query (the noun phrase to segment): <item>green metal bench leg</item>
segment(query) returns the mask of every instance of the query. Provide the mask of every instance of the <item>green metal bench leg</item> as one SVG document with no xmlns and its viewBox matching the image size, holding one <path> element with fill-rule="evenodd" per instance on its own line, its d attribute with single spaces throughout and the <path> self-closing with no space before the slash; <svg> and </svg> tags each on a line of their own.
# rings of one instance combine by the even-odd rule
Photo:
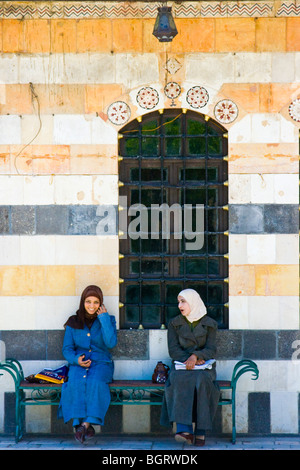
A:
<svg viewBox="0 0 300 470">
<path fill-rule="evenodd" d="M 236 414 L 235 397 L 235 387 L 233 387 L 232 392 L 232 444 L 235 444 L 236 440 Z"/>
<path fill-rule="evenodd" d="M 15 415 L 16 423 L 15 438 L 15 442 L 18 443 L 22 437 L 23 431 L 23 420 L 22 413 L 23 411 L 21 405 L 21 400 L 24 393 L 19 390 L 17 390 L 16 395 L 16 406 Z"/>
</svg>

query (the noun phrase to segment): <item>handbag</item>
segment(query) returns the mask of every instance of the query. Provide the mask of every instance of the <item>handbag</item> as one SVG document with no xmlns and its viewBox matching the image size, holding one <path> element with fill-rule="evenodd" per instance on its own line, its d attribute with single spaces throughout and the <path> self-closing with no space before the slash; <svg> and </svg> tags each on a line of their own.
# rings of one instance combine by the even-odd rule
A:
<svg viewBox="0 0 300 470">
<path fill-rule="evenodd" d="M 161 361 L 158 361 L 153 373 L 152 378 L 152 382 L 154 383 L 158 383 L 162 384 L 165 383 L 168 377 L 168 373 L 170 368 Z"/>
</svg>

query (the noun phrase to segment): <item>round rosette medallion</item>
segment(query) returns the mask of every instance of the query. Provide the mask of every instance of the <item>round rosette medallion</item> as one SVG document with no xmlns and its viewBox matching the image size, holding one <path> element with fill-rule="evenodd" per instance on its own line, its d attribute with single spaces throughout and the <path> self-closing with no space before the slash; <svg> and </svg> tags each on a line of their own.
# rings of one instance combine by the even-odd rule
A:
<svg viewBox="0 0 300 470">
<path fill-rule="evenodd" d="M 187 101 L 190 106 L 197 109 L 203 107 L 208 103 L 209 99 L 209 95 L 207 91 L 204 87 L 199 86 L 195 86 L 191 88 L 190 88 L 187 93 L 186 98 Z"/>
<path fill-rule="evenodd" d="M 292 119 L 297 122 L 300 122 L 300 99 L 295 99 L 289 106 L 289 114 Z"/>
<path fill-rule="evenodd" d="M 231 123 L 237 118 L 238 114 L 238 110 L 237 106 L 233 101 L 226 99 L 222 100 L 217 103 L 214 109 L 214 114 L 217 120 L 223 124 L 227 124 Z"/>
<path fill-rule="evenodd" d="M 145 109 L 152 109 L 158 104 L 159 100 L 159 95 L 157 91 L 154 88 L 150 87 L 143 87 L 138 93 L 136 98 L 139 105 L 141 107 Z"/>
<path fill-rule="evenodd" d="M 124 102 L 122 101 L 116 101 L 109 106 L 107 113 L 109 119 L 112 123 L 116 125 L 120 125 L 124 124 L 130 119 L 131 113 L 129 106 Z"/>
</svg>

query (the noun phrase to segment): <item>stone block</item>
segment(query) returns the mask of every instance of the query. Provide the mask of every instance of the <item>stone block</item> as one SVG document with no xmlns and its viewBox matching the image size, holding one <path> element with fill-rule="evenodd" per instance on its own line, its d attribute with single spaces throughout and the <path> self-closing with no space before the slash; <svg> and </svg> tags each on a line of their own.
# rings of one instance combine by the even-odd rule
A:
<svg viewBox="0 0 300 470">
<path fill-rule="evenodd" d="M 286 18 L 257 18 L 256 23 L 256 51 L 259 52 L 269 51 L 278 52 L 282 52 L 286 51 Z M 276 41 L 273 39 L 276 38 Z"/>
<path fill-rule="evenodd" d="M 121 18 L 117 18 L 112 21 L 112 47 L 110 42 L 108 46 L 108 51 L 112 50 L 114 53 L 135 52 L 141 52 L 144 50 L 142 48 L 143 44 L 142 40 L 143 34 L 143 23 L 140 19 L 136 18 L 125 19 Z M 107 28 L 111 29 L 110 22 Z"/>
<path fill-rule="evenodd" d="M 298 143 L 276 143 L 270 144 L 240 143 L 231 143 L 229 150 L 229 173 L 237 173 L 241 174 L 254 173 L 263 174 L 267 173 L 278 174 L 285 174 L 298 173 Z"/>
<path fill-rule="evenodd" d="M 13 54 L 2 54 L 0 60 L 1 65 L 0 68 L 0 83 L 10 84 L 14 84 L 19 82 L 19 68 L 18 59 L 17 55 Z"/>
<path fill-rule="evenodd" d="M 53 178 L 48 176 L 38 176 L 30 177 L 32 176 L 20 177 L 16 176 L 11 178 L 16 182 L 19 181 L 19 186 L 23 188 L 23 203 L 26 205 L 33 205 L 37 203 L 37 202 L 41 205 L 50 205 L 54 204 L 54 191 Z M 22 204 L 22 201 L 20 200 L 19 204 Z M 21 183 L 21 179 L 23 180 L 22 185 Z M 13 202 L 10 203 L 13 204 Z"/>
<path fill-rule="evenodd" d="M 286 20 L 287 41 L 286 48 L 287 46 L 287 51 L 299 51 L 300 41 L 300 18 L 294 17 L 288 17 Z"/>
<path fill-rule="evenodd" d="M 247 251 L 247 242 L 248 238 L 247 235 L 241 234 L 230 234 L 229 239 L 229 264 L 248 264 Z"/>
<path fill-rule="evenodd" d="M 251 115 L 249 114 L 244 117 L 236 123 L 233 124 L 230 129 L 228 137 L 228 140 L 230 144 L 235 144 L 250 143 L 251 141 Z"/>
<path fill-rule="evenodd" d="M 291 52 L 289 53 L 285 51 L 280 53 L 274 54 L 272 56 L 272 82 L 279 83 L 293 83 L 295 80 L 295 54 Z"/>
<path fill-rule="evenodd" d="M 18 59 L 19 65 L 19 77 L 16 83 L 26 84 L 30 83 L 36 84 L 40 84 L 51 83 L 53 80 L 53 73 L 50 66 L 54 59 L 52 56 L 51 58 L 46 54 L 40 54 L 42 55 L 34 54 L 21 54 Z M 62 61 L 60 65 L 57 69 L 57 81 L 61 74 Z"/>
<path fill-rule="evenodd" d="M 274 178 L 274 203 L 281 204 L 299 204 L 299 175 L 293 174 L 294 175 L 286 174 L 280 175 L 274 175 L 273 180 Z"/>
<path fill-rule="evenodd" d="M 50 49 L 51 53 L 66 53 L 75 52 L 77 49 L 76 43 L 77 29 L 77 19 L 60 19 L 52 18 L 50 22 L 50 30 L 51 38 Z"/>
<path fill-rule="evenodd" d="M 123 93 L 123 87 L 119 84 L 89 84 L 84 87 L 85 91 L 85 113 L 92 113 L 99 112 L 104 109 L 113 102 L 117 100 Z"/>
<path fill-rule="evenodd" d="M 16 53 L 24 51 L 24 21 L 17 19 L 11 19 L 7 18 L 2 24 L 2 32 L 3 44 L 2 49 L 4 53 Z"/>
<path fill-rule="evenodd" d="M 264 207 L 264 226 L 265 232 L 270 233 L 298 233 L 299 229 L 299 211 L 298 206 L 290 204 L 285 204 L 281 205 L 277 204 L 269 204 Z"/>
<path fill-rule="evenodd" d="M 43 84 L 35 84 L 34 89 L 39 98 L 39 101 L 41 114 L 49 115 L 56 114 L 84 114 L 84 85 L 68 84 L 58 84 L 52 83 L 47 85 Z"/>
<path fill-rule="evenodd" d="M 172 42 L 172 52 L 175 53 L 213 52 L 215 47 L 215 31 L 214 20 L 211 18 L 176 18 L 176 25 L 178 32 L 178 34 Z M 202 34 L 198 34 L 200 30 Z"/>
<path fill-rule="evenodd" d="M 255 265 L 255 291 L 256 295 L 261 295 L 265 296 L 272 295 L 276 295 L 295 296 L 299 295 L 299 269 L 298 265 Z"/>
<path fill-rule="evenodd" d="M 21 176 L 16 178 L 13 176 L 4 175 L 0 175 L 0 204 L 20 205 L 24 204 L 24 194 L 23 177 Z"/>
<path fill-rule="evenodd" d="M 229 206 L 229 229 L 231 233 L 264 233 L 264 205 L 245 205 L 233 204 Z"/>
<path fill-rule="evenodd" d="M 248 434 L 270 434 L 271 430 L 270 404 L 270 393 L 266 392 L 249 393 L 248 400 Z"/>
<path fill-rule="evenodd" d="M 252 175 L 242 174 L 231 174 L 228 179 L 229 183 L 229 198 L 228 202 L 231 204 L 247 204 L 251 202 L 251 187 Z"/>
<path fill-rule="evenodd" d="M 70 145 L 71 144 L 91 144 L 91 134 L 90 121 L 82 115 L 55 115 L 53 123 L 53 143 L 56 144 Z"/>
<path fill-rule="evenodd" d="M 14 234 L 32 235 L 36 233 L 36 221 L 35 219 L 36 215 L 35 210 L 35 206 L 23 205 L 15 205 L 11 207 L 11 233 Z"/>
<path fill-rule="evenodd" d="M 55 234 L 64 235 L 68 233 L 69 227 L 69 210 L 68 206 L 60 205 L 45 205 L 41 206 L 36 206 L 36 234 L 42 234 L 46 235 Z"/>
<path fill-rule="evenodd" d="M 38 292 L 36 293 L 42 295 L 55 296 L 71 296 L 75 294 L 76 286 L 76 269 L 72 266 L 45 266 L 45 285 L 44 292 Z"/>
<path fill-rule="evenodd" d="M 26 52 L 34 54 L 35 53 L 50 53 L 50 20 L 38 19 L 24 20 L 24 47 Z"/>
<path fill-rule="evenodd" d="M 6 356 L 9 357 L 16 358 L 20 361 L 24 360 L 27 361 L 39 361 L 46 360 L 46 349 L 47 335 L 46 331 L 40 330 L 35 330 L 33 335 L 32 331 L 20 330 L 18 332 L 18 341 L 15 341 L 16 331 L 2 331 L 1 335 L 1 339 L 5 342 L 6 348 Z"/>
<path fill-rule="evenodd" d="M 115 57 L 112 54 L 91 52 L 84 52 L 75 54 L 71 53 L 63 56 L 63 68 L 57 71 L 56 75 L 53 75 L 53 83 L 86 84 L 116 83 Z M 59 54 L 54 54 L 60 65 L 61 55 Z M 119 83 L 123 83 L 122 79 Z"/>
<path fill-rule="evenodd" d="M 2 115 L 0 118 L 0 144 L 21 144 L 21 120 L 20 116 L 14 115 Z"/>
<path fill-rule="evenodd" d="M 231 295 L 229 297 L 229 323 L 228 327 L 231 329 L 248 329 L 249 327 L 248 301 L 250 297 L 247 296 Z"/>
<path fill-rule="evenodd" d="M 246 51 L 250 52 L 255 51 L 255 18 L 216 18 L 215 23 L 215 48 L 216 52 Z"/>
<path fill-rule="evenodd" d="M 255 295 L 255 267 L 252 265 L 230 265 L 229 268 L 229 296 L 250 296 Z"/>
<path fill-rule="evenodd" d="M 128 360 L 132 359 L 145 360 L 149 359 L 149 330 L 118 330 L 118 341 L 117 346 L 113 348 L 112 352 L 114 359 L 119 360 Z"/>
<path fill-rule="evenodd" d="M 231 53 L 208 54 L 206 53 L 196 53 L 186 55 L 186 80 L 192 82 L 204 84 L 209 84 L 210 86 L 218 89 L 224 82 L 235 82 L 234 73 L 234 69 L 232 62 L 234 59 Z M 212 70 L 216 70 L 219 72 L 212 75 Z"/>
<path fill-rule="evenodd" d="M 141 55 L 131 54 L 118 54 L 115 59 L 115 74 L 116 76 L 115 83 L 123 83 L 123 86 L 128 87 L 129 89 L 144 85 L 146 83 L 151 83 L 159 81 L 158 59 L 156 54 L 145 54 Z M 108 83 L 114 83 L 110 76 Z M 99 81 L 95 83 L 99 83 Z"/>
<path fill-rule="evenodd" d="M 294 357 L 294 360 L 299 360 L 299 351 L 298 353 L 300 342 L 300 334 L 299 330 L 282 330 L 278 332 L 278 358 L 282 360 L 282 359 L 287 360 L 292 360 Z M 284 314 L 284 312 L 281 313 Z"/>
<path fill-rule="evenodd" d="M 105 52 L 110 53 L 112 49 L 112 24 L 110 19 L 88 18 L 90 19 L 81 19 L 77 20 L 76 29 L 76 52 L 80 53 L 93 52 Z M 75 52 L 74 48 L 72 52 Z"/>
<path fill-rule="evenodd" d="M 265 85 L 262 84 L 250 83 L 224 83 L 219 93 L 229 97 L 246 111 L 249 113 L 258 112 L 260 108 L 260 95 L 261 87 Z M 267 85 L 269 90 L 269 83 L 268 85 Z"/>
<path fill-rule="evenodd" d="M 0 206 L 0 233 L 2 234 L 6 234 L 10 233 L 10 211 L 8 206 Z"/>
<path fill-rule="evenodd" d="M 254 360 L 270 360 L 276 357 L 276 335 L 275 331 L 250 331 L 244 331 L 244 357 Z"/>
<path fill-rule="evenodd" d="M 282 234 L 280 235 L 276 235 L 276 259 L 277 263 L 282 264 L 297 264 L 299 260 L 299 239 L 298 234 Z"/>
<path fill-rule="evenodd" d="M 233 59 L 234 65 L 234 80 L 230 80 L 237 83 L 267 83 L 271 82 L 272 62 L 272 54 L 269 52 L 265 52 L 261 53 L 257 52 L 239 52 L 234 55 L 234 58 L 231 58 L 231 65 Z M 225 80 L 224 81 L 230 82 L 229 80 Z"/>
<path fill-rule="evenodd" d="M 75 294 L 79 296 L 87 285 L 94 284 L 100 286 L 103 292 L 104 296 L 115 296 L 119 295 L 119 265 L 113 266 L 97 266 L 75 266 L 75 277 L 76 281 Z"/>
<path fill-rule="evenodd" d="M 216 339 L 217 346 L 217 353 L 216 360 L 226 358 L 227 360 L 234 359 L 238 360 L 238 358 L 242 358 L 243 354 L 243 335 L 241 331 L 237 330 L 233 331 L 229 330 L 217 330 L 217 341 Z"/>
<path fill-rule="evenodd" d="M 96 229 L 99 219 L 96 215 L 97 210 L 97 206 L 69 206 L 68 210 L 69 212 L 69 221 L 67 234 L 72 235 L 96 235 Z"/>
<path fill-rule="evenodd" d="M 2 114 L 10 114 L 15 115 L 32 114 L 33 112 L 32 99 L 31 95 L 30 88 L 27 83 L 26 85 L 15 83 L 17 84 L 5 84 L 5 103 L 1 106 Z"/>
<path fill-rule="evenodd" d="M 28 236 L 25 235 L 17 237 L 9 237 L 15 239 L 19 239 L 19 250 L 15 250 L 18 255 L 18 262 L 8 264 L 25 265 L 51 265 L 55 263 L 55 240 L 53 236 Z M 12 246 L 12 242 L 10 245 Z"/>
<path fill-rule="evenodd" d="M 62 353 L 63 342 L 64 336 L 64 331 L 63 329 L 59 331 L 55 330 L 51 331 L 51 330 L 47 332 L 47 360 L 53 360 L 57 361 L 62 360 L 60 361 L 65 361 L 65 360 Z"/>
<path fill-rule="evenodd" d="M 298 392 L 280 391 L 271 391 L 270 397 L 271 409 L 271 432 L 279 434 L 289 433 L 296 434 L 299 432 L 298 417 Z"/>
</svg>

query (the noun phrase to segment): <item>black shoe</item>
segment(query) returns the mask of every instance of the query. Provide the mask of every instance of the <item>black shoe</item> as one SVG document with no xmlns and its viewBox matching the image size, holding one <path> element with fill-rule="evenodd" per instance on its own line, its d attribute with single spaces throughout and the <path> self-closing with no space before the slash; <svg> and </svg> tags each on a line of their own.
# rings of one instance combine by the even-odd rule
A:
<svg viewBox="0 0 300 470">
<path fill-rule="evenodd" d="M 87 441 L 88 440 L 94 437 L 95 435 L 95 429 L 90 425 L 86 431 L 85 437 Z"/>
<path fill-rule="evenodd" d="M 86 431 L 86 427 L 83 425 L 79 425 L 75 427 L 77 428 L 76 429 L 75 438 L 78 442 L 83 443 L 85 441 Z"/>
</svg>

